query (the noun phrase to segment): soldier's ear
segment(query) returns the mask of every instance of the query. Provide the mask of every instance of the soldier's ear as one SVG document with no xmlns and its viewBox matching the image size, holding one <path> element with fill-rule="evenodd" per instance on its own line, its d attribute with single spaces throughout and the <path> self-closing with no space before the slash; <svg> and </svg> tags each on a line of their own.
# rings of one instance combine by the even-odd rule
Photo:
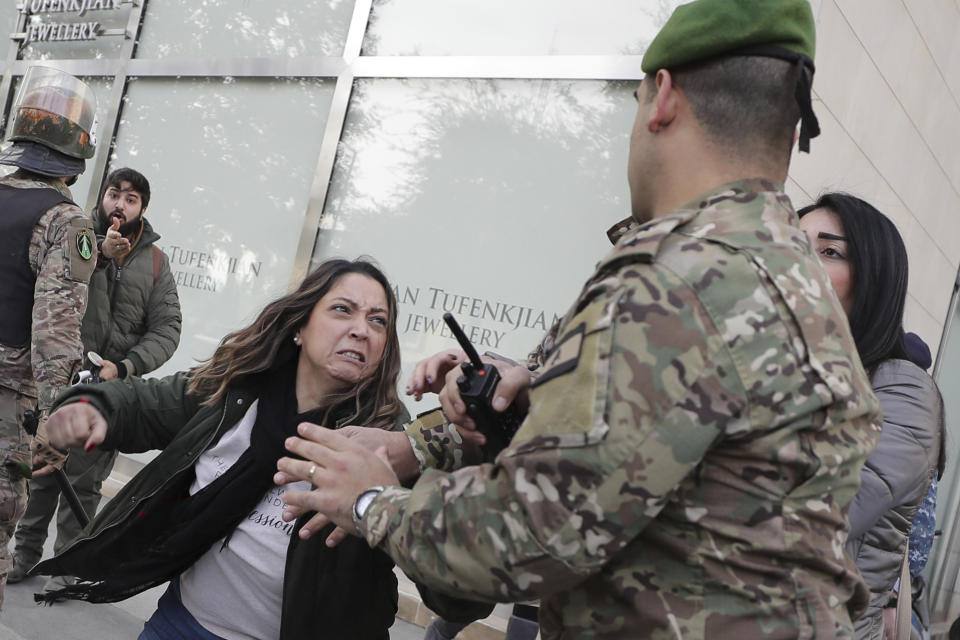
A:
<svg viewBox="0 0 960 640">
<path fill-rule="evenodd" d="M 655 94 L 652 101 L 647 127 L 651 133 L 656 133 L 671 124 L 677 116 L 680 98 L 669 71 L 665 69 L 659 69 L 656 75 L 655 82 Z"/>
</svg>

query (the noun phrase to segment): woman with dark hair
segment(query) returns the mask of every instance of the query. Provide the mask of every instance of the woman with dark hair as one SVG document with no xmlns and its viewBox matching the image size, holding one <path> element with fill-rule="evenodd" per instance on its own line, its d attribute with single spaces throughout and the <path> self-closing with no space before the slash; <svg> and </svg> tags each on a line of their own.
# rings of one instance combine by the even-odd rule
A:
<svg viewBox="0 0 960 640">
<path fill-rule="evenodd" d="M 889 219 L 865 201 L 847 194 L 831 193 L 799 211 L 800 224 L 826 271 L 849 320 L 856 346 L 884 412 L 881 440 L 862 468 L 861 487 L 849 507 L 850 532 L 845 551 L 853 557 L 872 594 L 868 609 L 854 624 L 858 638 L 884 638 L 884 610 L 890 600 L 902 568 L 912 523 L 932 481 L 942 472 L 944 462 L 942 400 L 933 378 L 909 359 L 902 325 L 907 289 L 908 264 L 906 251 L 900 234 Z"/>
<path fill-rule="evenodd" d="M 397 585 L 390 558 L 358 538 L 324 544 L 325 534 L 306 541 L 309 513 L 295 523 L 284 523 L 282 493 L 290 488 L 309 489 L 307 481 L 274 487 L 277 460 L 285 455 L 284 442 L 302 422 L 397 430 L 408 416 L 395 391 L 401 362 L 396 328 L 397 304 L 386 277 L 368 261 L 331 260 L 320 265 L 295 291 L 267 305 L 252 324 L 225 337 L 209 361 L 189 371 L 160 379 L 134 379 L 76 388 L 63 395 L 46 425 L 50 441 L 58 447 L 114 448 L 126 452 L 162 450 L 102 511 L 79 539 L 58 556 L 37 566 L 32 573 L 76 576 L 84 582 L 37 596 L 47 600 L 74 598 L 97 602 L 115 602 L 170 580 L 170 586 L 140 636 L 141 640 L 308 638 L 387 638 L 397 607 Z"/>
</svg>

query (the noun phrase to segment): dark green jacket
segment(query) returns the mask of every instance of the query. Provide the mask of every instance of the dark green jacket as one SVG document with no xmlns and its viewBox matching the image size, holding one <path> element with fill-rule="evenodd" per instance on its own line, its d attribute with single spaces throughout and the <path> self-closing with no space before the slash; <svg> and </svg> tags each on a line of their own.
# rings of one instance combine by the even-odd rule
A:
<svg viewBox="0 0 960 640">
<path fill-rule="evenodd" d="M 231 390 L 218 406 L 201 406 L 202 399 L 187 393 L 187 381 L 184 372 L 160 379 L 131 379 L 73 388 L 58 398 L 57 407 L 84 397 L 101 411 L 110 427 L 101 448 L 131 453 L 160 449 L 158 456 L 124 486 L 114 499 L 105 505 L 81 536 L 59 555 L 38 565 L 31 574 L 78 576 L 82 578 L 98 579 L 141 549 L 142 540 L 131 540 L 128 534 L 140 511 L 151 512 L 154 506 L 192 480 L 196 459 L 241 419 L 257 396 L 242 390 Z M 310 540 L 302 541 L 296 533 L 310 514 L 298 520 L 287 552 L 280 640 L 315 638 L 317 631 L 334 625 L 333 616 L 365 625 L 355 638 L 387 638 L 387 628 L 393 623 L 397 604 L 397 584 L 390 557 L 356 537 L 344 541 L 334 557 L 349 557 L 350 561 L 337 564 L 324 554 L 326 531 L 314 535 Z M 333 598 L 322 602 L 317 593 L 321 581 L 334 581 L 339 587 Z M 393 429 L 400 429 L 409 416 L 404 408 Z M 147 584 L 129 595 L 157 585 Z M 354 545 L 349 553 L 340 548 L 344 545 Z M 322 561 L 324 575 L 318 570 Z"/>
<path fill-rule="evenodd" d="M 143 219 L 144 227 L 140 239 L 120 266 L 117 260 L 102 259 L 90 281 L 88 304 L 81 329 L 84 352 L 95 351 L 105 359 L 126 365 L 127 375 L 141 376 L 156 369 L 171 358 L 179 343 L 182 320 L 177 288 L 166 255 L 159 253 L 159 269 L 154 269 L 154 244 L 160 238 L 147 220 Z M 95 220 L 98 236 L 102 237 L 108 229 L 102 220 Z"/>
</svg>

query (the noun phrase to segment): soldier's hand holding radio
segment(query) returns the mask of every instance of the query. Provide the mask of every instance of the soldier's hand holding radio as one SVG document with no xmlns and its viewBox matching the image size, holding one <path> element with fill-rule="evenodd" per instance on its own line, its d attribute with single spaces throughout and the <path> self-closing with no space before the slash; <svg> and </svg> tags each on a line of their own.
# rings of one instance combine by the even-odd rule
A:
<svg viewBox="0 0 960 640">
<path fill-rule="evenodd" d="M 484 445 L 487 439 L 477 428 L 476 422 L 470 417 L 457 381 L 464 375 L 462 365 L 471 361 L 464 351 L 457 349 L 446 349 L 422 360 L 417 364 L 407 383 L 406 390 L 407 395 L 413 395 L 418 402 L 425 393 L 437 393 L 446 418 L 451 422 L 462 427 L 461 434 L 467 440 L 477 445 Z M 526 367 L 484 355 L 479 357 L 482 362 L 494 366 L 501 375 L 490 404 L 494 411 L 501 412 L 512 404 L 521 415 L 525 414 L 529 404 L 526 389 L 531 380 L 529 371 Z"/>
<path fill-rule="evenodd" d="M 529 405 L 527 389 L 531 381 L 530 374 L 526 367 L 511 364 L 484 356 L 480 359 L 487 364 L 492 364 L 500 373 L 500 380 L 495 389 L 495 394 L 491 402 L 491 408 L 496 412 L 501 413 L 511 406 L 515 407 L 521 415 L 525 415 Z M 458 381 L 463 374 L 459 366 L 446 373 L 443 387 L 437 395 L 446 417 L 453 423 L 471 430 L 480 445 L 486 441 L 482 433 L 478 432 L 476 423 L 470 416 L 458 385 Z"/>
<path fill-rule="evenodd" d="M 530 383 L 529 372 L 525 369 L 500 360 L 483 361 L 451 314 L 446 312 L 443 317 L 467 358 L 458 368 L 447 370 L 444 386 L 438 394 L 444 413 L 450 422 L 478 433 L 470 439 L 480 444 L 490 459 L 507 446 L 522 422 L 528 406 L 526 390 Z M 467 436 L 468 431 L 462 431 L 463 436 Z"/>
</svg>

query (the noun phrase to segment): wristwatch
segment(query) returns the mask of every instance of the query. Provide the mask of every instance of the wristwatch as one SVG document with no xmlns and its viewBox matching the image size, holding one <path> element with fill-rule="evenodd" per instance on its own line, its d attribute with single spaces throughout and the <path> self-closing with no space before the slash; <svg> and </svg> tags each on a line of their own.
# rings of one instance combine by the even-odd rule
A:
<svg viewBox="0 0 960 640">
<path fill-rule="evenodd" d="M 353 520 L 357 529 L 361 530 L 360 523 L 373 500 L 386 488 L 383 486 L 375 486 L 367 489 L 360 493 L 356 499 L 353 508 Z"/>
</svg>

